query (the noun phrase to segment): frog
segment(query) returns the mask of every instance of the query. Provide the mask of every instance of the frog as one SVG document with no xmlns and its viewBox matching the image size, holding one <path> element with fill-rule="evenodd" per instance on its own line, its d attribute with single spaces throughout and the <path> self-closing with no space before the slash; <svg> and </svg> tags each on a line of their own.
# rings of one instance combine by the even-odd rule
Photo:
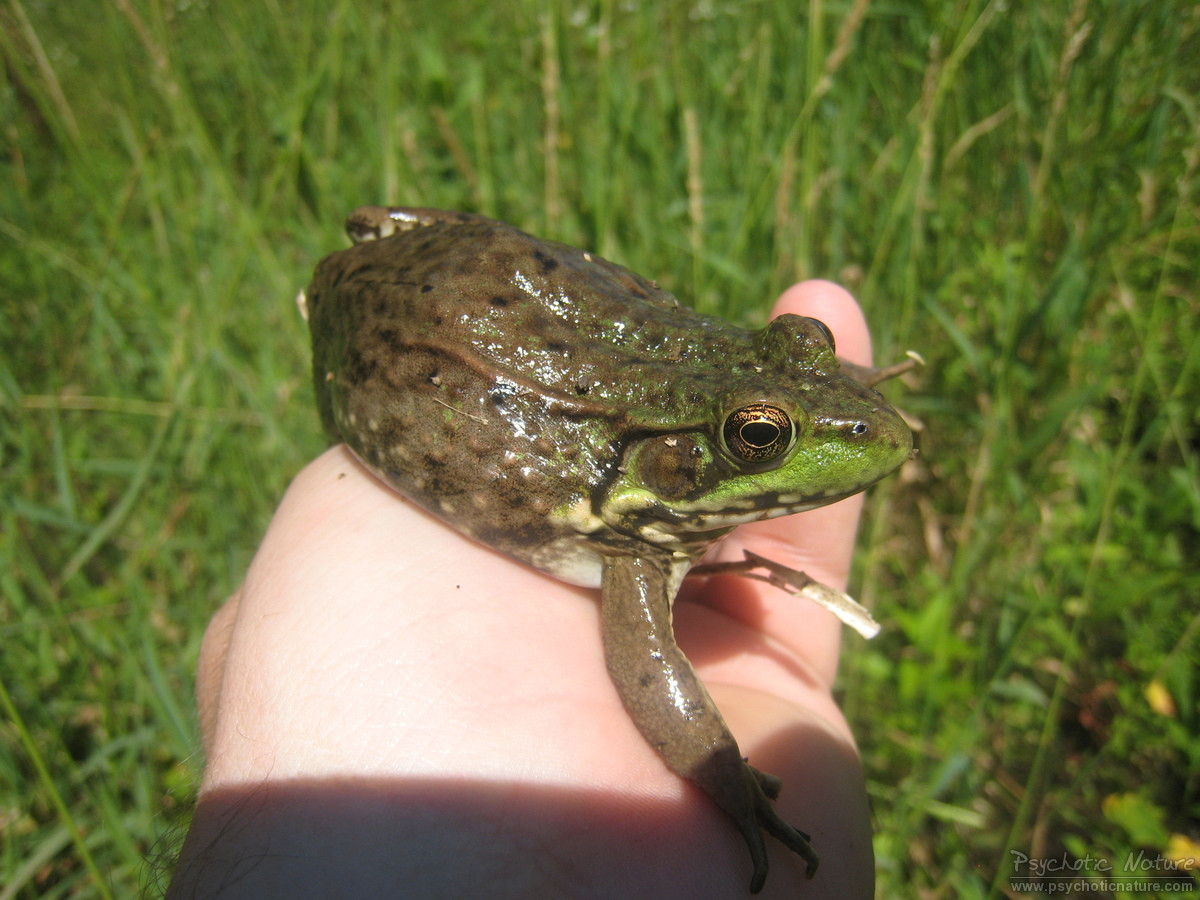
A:
<svg viewBox="0 0 1200 900">
<path fill-rule="evenodd" d="M 353 245 L 322 258 L 301 301 L 311 332 L 315 398 L 323 427 L 382 482 L 473 540 L 559 579 L 600 590 L 600 633 L 608 675 L 634 724 L 671 770 L 703 790 L 739 831 L 750 853 L 750 892 L 761 891 L 768 873 L 765 834 L 799 855 L 810 878 L 820 862 L 809 835 L 783 820 L 773 807 L 782 781 L 751 766 L 674 637 L 671 608 L 685 576 L 732 570 L 836 605 L 838 592 L 749 551 L 744 561 L 702 563 L 710 548 L 739 524 L 813 509 L 858 493 L 897 469 L 912 454 L 912 431 L 874 386 L 906 366 L 871 370 L 838 359 L 831 331 L 817 319 L 785 313 L 756 331 L 692 310 L 654 282 L 588 251 L 533 236 L 509 224 L 470 213 L 415 207 L 367 206 L 352 211 L 345 226 Z"/>
</svg>

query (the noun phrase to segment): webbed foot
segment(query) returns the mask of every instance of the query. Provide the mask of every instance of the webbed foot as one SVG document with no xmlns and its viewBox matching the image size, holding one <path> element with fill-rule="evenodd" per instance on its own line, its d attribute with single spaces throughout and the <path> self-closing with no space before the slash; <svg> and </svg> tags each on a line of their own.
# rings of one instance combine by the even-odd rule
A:
<svg viewBox="0 0 1200 900">
<path fill-rule="evenodd" d="M 741 758 L 732 759 L 727 748 L 719 748 L 706 762 L 687 776 L 704 790 L 733 821 L 746 842 L 751 858 L 753 869 L 750 885 L 750 892 L 757 893 L 763 888 L 769 868 L 763 832 L 768 833 L 805 860 L 807 877 L 812 878 L 820 862 L 807 834 L 791 826 L 780 817 L 772 802 L 781 789 L 782 783 L 778 777 L 760 771 Z"/>
</svg>

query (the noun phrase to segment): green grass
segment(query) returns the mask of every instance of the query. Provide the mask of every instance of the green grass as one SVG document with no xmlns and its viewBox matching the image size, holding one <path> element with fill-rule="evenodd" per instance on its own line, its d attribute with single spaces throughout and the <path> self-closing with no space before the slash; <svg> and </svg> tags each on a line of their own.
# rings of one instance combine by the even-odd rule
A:
<svg viewBox="0 0 1200 900">
<path fill-rule="evenodd" d="M 850 285 L 867 309 L 883 361 L 917 349 L 929 365 L 887 393 L 924 424 L 918 461 L 872 493 L 854 588 L 887 626 L 871 644 L 849 638 L 842 689 L 864 753 L 874 806 L 880 897 L 1001 897 L 1013 857 L 1157 856 L 1181 836 L 1200 840 L 1200 358 L 1197 262 L 1200 257 L 1200 17 L 1192 3 L 1098 0 L 1040 4 L 934 0 L 601 3 L 573 5 L 412 0 L 383 15 L 366 2 L 252 4 L 110 0 L 89 4 L 0 1 L 0 540 L 0 899 L 155 895 L 194 798 L 200 762 L 191 686 L 205 621 L 238 582 L 287 482 L 322 446 L 308 380 L 306 335 L 291 300 L 319 257 L 342 244 L 341 219 L 356 204 L 387 201 L 479 211 L 613 257 L 704 309 L 759 323 L 772 296 L 797 277 L 828 276 Z"/>
</svg>

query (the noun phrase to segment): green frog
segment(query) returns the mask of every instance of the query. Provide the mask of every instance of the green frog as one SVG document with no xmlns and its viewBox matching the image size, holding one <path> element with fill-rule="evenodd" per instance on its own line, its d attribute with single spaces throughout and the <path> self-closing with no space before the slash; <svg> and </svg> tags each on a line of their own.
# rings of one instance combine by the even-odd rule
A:
<svg viewBox="0 0 1200 900">
<path fill-rule="evenodd" d="M 750 849 L 753 892 L 762 888 L 768 870 L 764 831 L 804 858 L 810 878 L 819 860 L 806 835 L 782 820 L 772 806 L 781 782 L 749 765 L 673 635 L 670 610 L 681 581 L 691 571 L 767 569 L 769 580 L 801 592 L 823 591 L 803 575 L 748 553 L 745 562 L 693 568 L 712 544 L 741 523 L 808 510 L 859 492 L 898 467 L 912 452 L 911 430 L 871 385 L 890 373 L 839 362 L 829 328 L 815 319 L 784 314 L 755 332 L 686 308 L 655 283 L 589 252 L 535 238 L 507 224 L 474 215 L 421 208 L 362 207 L 347 219 L 353 246 L 322 259 L 303 302 L 311 329 L 315 388 L 322 423 L 381 480 L 465 534 L 507 555 L 572 583 L 600 588 L 603 647 L 611 679 L 636 726 L 672 769 L 701 787 L 736 825 Z"/>
</svg>

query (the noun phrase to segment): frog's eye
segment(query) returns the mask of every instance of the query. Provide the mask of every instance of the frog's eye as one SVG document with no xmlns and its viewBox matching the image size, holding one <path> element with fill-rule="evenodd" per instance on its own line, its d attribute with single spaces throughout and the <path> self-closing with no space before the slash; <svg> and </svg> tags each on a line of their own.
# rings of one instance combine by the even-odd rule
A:
<svg viewBox="0 0 1200 900">
<path fill-rule="evenodd" d="M 739 408 L 731 413 L 724 422 L 722 436 L 725 447 L 730 454 L 741 461 L 752 463 L 766 463 L 779 457 L 790 449 L 795 440 L 795 426 L 790 416 L 783 409 L 764 403 L 755 403 Z"/>
<path fill-rule="evenodd" d="M 807 317 L 809 322 L 818 328 L 828 343 L 831 350 L 836 351 L 836 346 L 833 334 L 829 327 L 822 321 L 811 317 Z"/>
</svg>

